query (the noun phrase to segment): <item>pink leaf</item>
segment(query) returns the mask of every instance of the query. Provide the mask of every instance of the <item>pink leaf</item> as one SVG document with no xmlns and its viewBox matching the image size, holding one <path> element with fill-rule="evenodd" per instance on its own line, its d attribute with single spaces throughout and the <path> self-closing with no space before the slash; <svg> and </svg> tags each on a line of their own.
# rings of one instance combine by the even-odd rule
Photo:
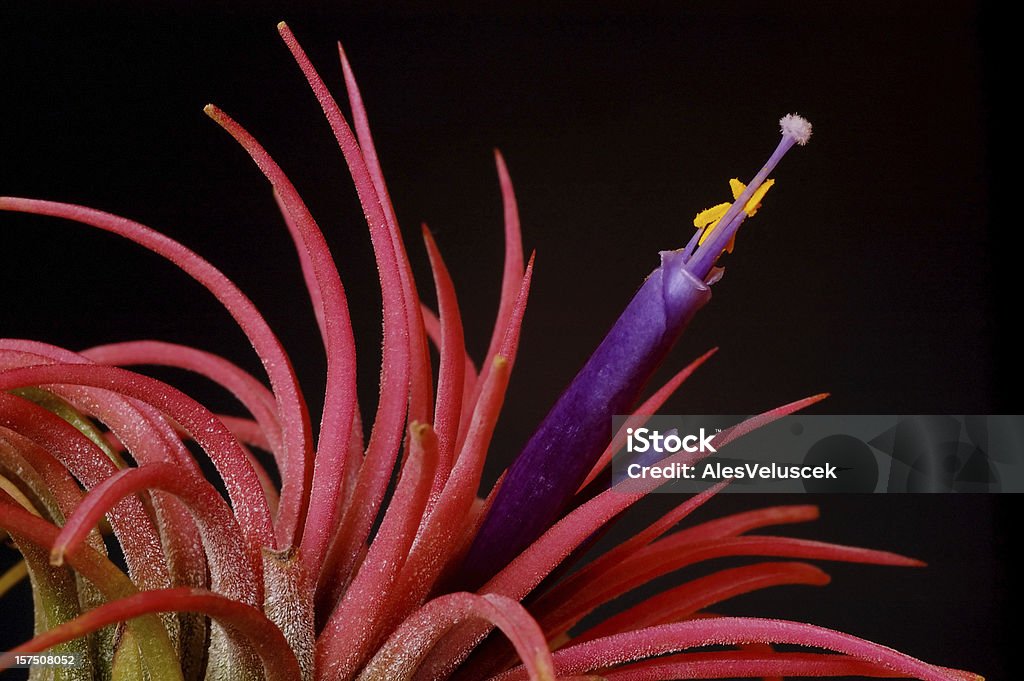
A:
<svg viewBox="0 0 1024 681">
<path fill-rule="evenodd" d="M 797 584 L 821 586 L 828 584 L 829 576 L 817 567 L 804 563 L 786 562 L 782 563 L 764 563 L 721 570 L 660 593 L 596 625 L 572 640 L 581 642 L 643 627 L 683 620 L 698 611 L 739 595 L 775 586 Z"/>
<path fill-rule="evenodd" d="M 381 282 L 384 326 L 380 396 L 366 455 L 358 476 L 354 492 L 341 521 L 342 533 L 334 538 L 334 545 L 323 564 L 323 572 L 346 579 L 353 566 L 348 557 L 355 555 L 364 542 L 379 511 L 397 456 L 401 440 L 410 384 L 410 334 L 406 295 L 403 283 L 403 273 L 383 199 L 378 193 L 363 153 L 333 98 L 288 27 L 282 21 L 278 29 L 321 106 L 349 167 L 368 225 Z M 330 537 L 313 528 L 304 540 L 303 557 L 315 568 L 319 567 Z M 335 471 L 324 485 L 333 489 L 343 478 Z M 325 496 L 321 504 L 325 512 L 334 513 Z M 425 422 L 430 417 L 426 413 L 418 417 Z"/>
<path fill-rule="evenodd" d="M 67 219 L 120 235 L 133 241 L 171 261 L 205 287 L 224 305 L 252 344 L 269 376 L 278 404 L 283 426 L 287 465 L 282 467 L 283 486 L 297 492 L 289 494 L 291 515 L 297 515 L 302 499 L 301 489 L 306 476 L 307 458 L 311 456 L 309 425 L 304 402 L 289 360 L 279 342 L 255 307 L 231 281 L 209 263 L 177 242 L 141 224 L 113 215 L 81 206 L 0 196 L 0 210 L 12 210 Z"/>
<path fill-rule="evenodd" d="M 592 561 L 556 587 L 550 595 L 550 601 L 556 603 L 565 601 L 574 594 L 587 590 L 592 583 L 600 583 L 609 571 L 665 533 L 689 514 L 694 507 L 689 500 L 669 512 L 646 528 Z M 818 518 L 818 508 L 813 506 L 779 506 L 735 514 L 678 531 L 671 536 L 677 546 L 724 537 L 735 536 L 751 530 L 770 525 L 807 521 Z M 723 483 L 710 489 L 716 491 L 723 489 L 727 484 Z"/>
<path fill-rule="evenodd" d="M 481 596 L 460 592 L 440 597 L 426 604 L 404 622 L 378 652 L 359 677 L 359 681 L 370 681 L 374 679 L 387 679 L 391 681 L 410 679 L 425 656 L 439 638 L 456 625 L 469 619 L 483 619 L 502 630 L 509 638 L 523 662 L 529 679 L 533 681 L 554 681 L 551 663 L 551 655 L 542 634 L 534 621 L 522 606 L 514 600 L 495 595 Z M 318 671 L 318 678 L 334 679 L 329 668 Z"/>
<path fill-rule="evenodd" d="M 841 653 L 896 673 L 925 681 L 962 681 L 969 679 L 980 681 L 980 677 L 931 665 L 886 647 L 846 634 L 807 624 L 780 620 L 723 617 L 670 624 L 638 630 L 571 646 L 553 654 L 557 674 L 579 674 L 602 669 L 615 665 L 696 647 L 712 645 L 734 645 L 751 643 L 788 644 L 816 647 Z M 495 678 L 504 681 L 528 678 L 526 670 L 513 670 Z M 773 674 L 772 669 L 765 669 L 767 675 Z"/>
<path fill-rule="evenodd" d="M 607 681 L 657 681 L 682 678 L 693 679 L 753 677 L 764 677 L 768 675 L 810 677 L 850 676 L 907 678 L 903 674 L 845 655 L 809 653 L 720 652 L 716 653 L 686 653 L 628 665 L 603 672 Z"/>
<path fill-rule="evenodd" d="M 205 479 L 182 474 L 178 467 L 167 463 L 150 463 L 137 468 L 130 468 L 118 472 L 90 491 L 62 529 L 51 552 L 51 560 L 56 564 L 62 563 L 65 555 L 74 552 L 86 533 L 94 527 L 108 510 L 124 498 L 146 489 L 157 489 L 173 494 L 183 500 L 191 510 L 200 528 L 210 565 L 213 588 L 228 597 L 251 606 L 257 606 L 262 602 L 263 582 L 259 547 L 253 552 L 246 545 L 241 531 L 230 510 L 211 485 Z"/>
<path fill-rule="evenodd" d="M 499 352 L 511 321 L 524 271 L 524 262 L 519 213 L 513 185 L 504 159 L 499 150 L 495 149 L 494 154 L 501 192 L 504 215 L 504 261 L 499 304 L 487 353 L 482 368 L 485 373 L 494 358 Z M 485 378 L 482 374 L 467 405 L 472 406 L 478 398 Z"/>
<path fill-rule="evenodd" d="M 454 459 L 454 450 L 459 428 L 464 397 L 466 353 L 460 311 L 453 283 L 443 259 L 429 230 L 424 226 L 423 235 L 432 268 L 439 307 L 441 339 L 438 390 L 434 421 L 438 438 L 439 454 L 438 471 L 434 484 L 434 496 L 439 495 L 451 469 Z"/>
<path fill-rule="evenodd" d="M 83 351 L 81 355 L 97 363 L 118 366 L 148 365 L 169 366 L 183 369 L 202 375 L 228 390 L 243 404 L 259 425 L 265 436 L 268 449 L 274 454 L 279 468 L 284 465 L 281 436 L 281 427 L 273 394 L 251 375 L 222 357 L 187 346 L 157 341 L 134 341 L 97 346 Z"/>
<path fill-rule="evenodd" d="M 430 358 L 426 340 L 420 304 L 410 263 L 408 259 L 396 216 L 377 155 L 366 112 L 359 89 L 349 62 L 340 42 L 338 50 L 358 144 L 367 170 L 383 210 L 394 246 L 405 302 L 408 324 L 410 355 L 410 386 L 409 419 L 424 422 L 430 417 L 433 396 Z"/>
<path fill-rule="evenodd" d="M 70 364 L 28 367 L 0 372 L 0 390 L 32 385 L 61 384 L 76 384 L 108 389 L 152 405 L 170 416 L 184 427 L 209 455 L 223 478 L 241 527 L 246 534 L 247 543 L 257 552 L 261 546 L 273 547 L 275 543 L 269 512 L 258 481 L 237 441 L 220 421 L 204 407 L 174 388 L 153 379 L 118 368 L 95 365 Z"/>
<path fill-rule="evenodd" d="M 558 632 L 567 630 L 596 607 L 658 577 L 701 561 L 728 556 L 772 556 L 794 558 L 830 560 L 896 566 L 922 566 L 921 562 L 892 553 L 786 537 L 749 536 L 718 539 L 696 543 L 680 542 L 670 537 L 638 551 L 601 576 L 579 581 L 570 594 L 563 594 L 562 599 L 553 602 L 549 613 L 541 618 L 545 630 Z"/>
<path fill-rule="evenodd" d="M 209 105 L 203 110 L 237 141 L 250 156 L 273 187 L 291 220 L 286 221 L 297 249 L 304 252 L 312 272 L 316 290 L 313 299 L 321 304 L 324 321 L 324 343 L 327 362 L 326 388 L 314 469 L 304 468 L 302 479 L 286 479 L 282 491 L 277 530 L 282 546 L 289 547 L 301 541 L 304 559 L 309 566 L 319 566 L 330 538 L 328 528 L 334 527 L 346 462 L 347 443 L 356 403 L 356 369 L 355 346 L 346 295 L 335 265 L 322 233 L 294 186 L 273 159 L 248 131 L 215 106 Z"/>
<path fill-rule="evenodd" d="M 395 586 L 427 503 L 438 459 L 438 440 L 429 425 L 414 423 L 410 426 L 411 451 L 403 467 L 401 477 L 380 529 L 358 571 L 331 617 L 319 644 L 318 655 L 320 660 L 329 660 L 339 678 L 347 678 L 369 659 L 375 649 L 387 635 L 388 608 L 395 600 Z"/>
</svg>

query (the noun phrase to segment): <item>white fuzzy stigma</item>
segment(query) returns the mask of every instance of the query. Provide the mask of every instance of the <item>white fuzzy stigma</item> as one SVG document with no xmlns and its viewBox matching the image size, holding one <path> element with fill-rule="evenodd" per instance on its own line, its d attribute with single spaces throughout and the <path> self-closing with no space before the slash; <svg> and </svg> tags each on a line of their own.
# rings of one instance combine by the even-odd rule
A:
<svg viewBox="0 0 1024 681">
<path fill-rule="evenodd" d="M 797 114 L 787 114 L 779 120 L 782 135 L 793 138 L 800 145 L 805 145 L 810 139 L 812 132 L 812 126 L 810 122 Z"/>
</svg>

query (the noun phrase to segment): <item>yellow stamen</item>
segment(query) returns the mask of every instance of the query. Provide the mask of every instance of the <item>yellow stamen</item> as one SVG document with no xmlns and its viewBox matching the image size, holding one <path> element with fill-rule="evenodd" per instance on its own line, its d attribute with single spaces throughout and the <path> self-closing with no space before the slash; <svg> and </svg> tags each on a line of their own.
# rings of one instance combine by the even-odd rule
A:
<svg viewBox="0 0 1024 681">
<path fill-rule="evenodd" d="M 699 229 L 705 228 L 713 223 L 717 224 L 717 222 L 725 213 L 731 204 L 729 203 L 721 203 L 698 213 L 694 220 L 694 226 Z"/>
<path fill-rule="evenodd" d="M 761 206 L 761 202 L 768 191 L 774 184 L 774 179 L 768 179 L 759 186 L 745 205 L 744 210 L 748 216 L 753 217 Z M 729 181 L 733 193 L 734 199 L 738 199 L 747 186 L 735 178 Z"/>
<path fill-rule="evenodd" d="M 715 229 L 731 205 L 730 203 L 722 203 L 701 211 L 694 219 L 694 227 L 705 230 L 699 240 L 698 245 L 702 245 Z M 748 216 L 753 217 L 761 206 L 761 202 L 768 191 L 774 185 L 774 180 L 770 179 L 764 182 L 753 194 L 744 206 L 744 211 Z M 734 199 L 739 199 L 746 187 L 742 182 L 735 178 L 730 180 L 730 186 Z M 734 244 L 735 234 L 724 251 L 731 253 Z"/>
</svg>

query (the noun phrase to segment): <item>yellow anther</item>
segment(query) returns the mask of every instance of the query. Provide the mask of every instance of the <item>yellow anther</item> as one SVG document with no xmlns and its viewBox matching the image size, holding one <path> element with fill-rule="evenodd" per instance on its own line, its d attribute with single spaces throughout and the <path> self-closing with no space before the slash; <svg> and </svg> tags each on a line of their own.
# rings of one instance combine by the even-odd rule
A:
<svg viewBox="0 0 1024 681">
<path fill-rule="evenodd" d="M 748 216 L 753 217 L 761 206 L 761 202 L 768 191 L 774 184 L 774 180 L 768 179 L 758 188 L 747 202 L 744 209 Z M 735 178 L 729 181 L 734 200 L 738 199 L 747 186 Z"/>
<path fill-rule="evenodd" d="M 725 213 L 731 204 L 729 203 L 722 203 L 702 211 L 694 218 L 694 226 L 700 230 L 718 221 Z"/>
<path fill-rule="evenodd" d="M 694 219 L 694 227 L 704 230 L 697 244 L 702 245 L 715 229 L 719 221 L 725 214 L 731 205 L 730 203 L 722 203 L 701 211 Z M 751 218 L 761 206 L 761 202 L 768 191 L 774 185 L 774 180 L 769 179 L 764 182 L 753 194 L 744 206 L 744 210 Z M 738 200 L 747 186 L 735 178 L 730 180 L 730 186 L 734 200 Z M 735 236 L 731 239 L 724 251 L 732 253 Z"/>
</svg>

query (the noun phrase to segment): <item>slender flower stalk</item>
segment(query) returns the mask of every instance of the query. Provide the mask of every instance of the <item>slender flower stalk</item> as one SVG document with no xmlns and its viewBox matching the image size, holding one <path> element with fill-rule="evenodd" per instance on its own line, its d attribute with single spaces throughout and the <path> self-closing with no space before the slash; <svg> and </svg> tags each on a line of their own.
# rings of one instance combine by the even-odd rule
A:
<svg viewBox="0 0 1024 681">
<path fill-rule="evenodd" d="M 75 352 L 33 340 L 0 338 L 0 527 L 24 559 L 0 577 L 0 595 L 28 576 L 35 601 L 34 635 L 0 653 L 0 667 L 45 650 L 77 655 L 80 667 L 34 670 L 32 678 L 176 681 L 399 681 L 456 679 L 663 679 L 796 674 L 906 676 L 933 681 L 961 681 L 980 677 L 926 663 L 855 637 L 802 623 L 716 616 L 711 609 L 734 596 L 782 585 L 824 586 L 830 578 L 813 560 L 907 567 L 923 564 L 894 553 L 763 534 L 763 529 L 816 519 L 815 506 L 772 507 L 673 529 L 722 490 L 722 484 L 695 495 L 566 578 L 588 541 L 652 491 L 655 482 L 601 490 L 595 487 L 620 441 L 610 433 L 611 414 L 624 413 L 636 424 L 657 410 L 715 351 L 695 359 L 634 409 L 647 382 L 721 275 L 715 263 L 772 183 L 766 177 L 793 143 L 806 143 L 811 126 L 800 117 L 785 116 L 781 145 L 749 185 L 733 182 L 734 201 L 697 214 L 697 232 L 686 248 L 666 254 L 491 494 L 477 493 L 519 350 L 531 287 L 535 259 L 524 257 L 512 181 L 500 153 L 495 162 L 504 209 L 505 258 L 498 309 L 487 353 L 478 365 L 466 350 L 459 298 L 438 243 L 423 229 L 438 305 L 435 312 L 421 302 L 352 69 L 338 49 L 352 126 L 287 25 L 278 29 L 334 135 L 365 215 L 381 282 L 383 341 L 377 411 L 362 414 L 356 396 L 356 346 L 346 293 L 322 232 L 296 187 L 262 144 L 231 116 L 211 104 L 205 111 L 247 153 L 271 188 L 297 253 L 327 360 L 326 387 L 316 440 L 289 356 L 253 303 L 217 267 L 150 227 L 91 208 L 35 199 L 0 197 L 0 210 L 55 218 L 122 236 L 171 262 L 206 288 L 244 331 L 267 374 L 253 377 L 228 360 L 200 349 L 150 340 L 125 340 Z M 659 577 L 721 557 L 753 557 L 751 564 L 715 570 L 634 604 L 617 616 L 580 627 L 590 613 Z M 175 387 L 133 370 L 148 365 L 179 367 L 211 380 L 236 398 L 242 413 L 217 414 Z M 718 449 L 768 423 L 825 399 L 821 393 L 772 408 L 715 436 Z M 816 652 L 775 652 L 775 643 L 813 648 Z M 206 456 L 216 471 L 209 480 L 196 458 Z M 437 390 L 428 339 L 438 349 Z"/>
</svg>

